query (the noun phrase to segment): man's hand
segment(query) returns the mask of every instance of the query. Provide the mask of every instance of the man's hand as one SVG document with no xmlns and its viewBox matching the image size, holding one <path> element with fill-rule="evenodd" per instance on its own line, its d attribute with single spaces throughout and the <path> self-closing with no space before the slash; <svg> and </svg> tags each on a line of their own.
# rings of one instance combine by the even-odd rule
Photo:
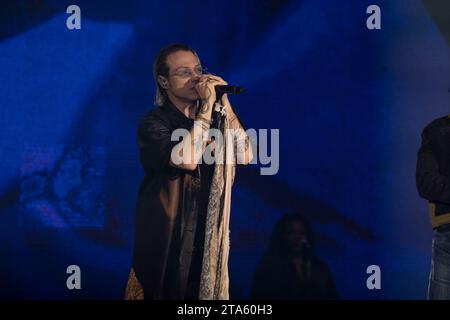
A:
<svg viewBox="0 0 450 320">
<path fill-rule="evenodd" d="M 204 75 L 200 77 L 199 81 L 196 86 L 196 89 L 199 95 L 202 100 L 202 104 L 198 113 L 198 117 L 205 119 L 210 120 L 213 107 L 216 99 L 216 95 L 215 86 L 218 85 L 226 85 L 227 83 L 221 78 L 217 76 L 209 75 Z"/>
</svg>

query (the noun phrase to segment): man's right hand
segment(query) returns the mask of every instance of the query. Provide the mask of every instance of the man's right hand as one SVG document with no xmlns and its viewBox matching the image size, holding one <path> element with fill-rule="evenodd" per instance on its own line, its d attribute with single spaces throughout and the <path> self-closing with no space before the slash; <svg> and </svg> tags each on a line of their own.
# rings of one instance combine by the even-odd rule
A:
<svg viewBox="0 0 450 320">
<path fill-rule="evenodd" d="M 212 110 L 216 99 L 216 95 L 215 86 L 218 85 L 225 85 L 226 83 L 225 81 L 221 81 L 215 77 L 213 79 L 208 75 L 203 75 L 199 80 L 196 86 L 196 89 L 201 99 L 201 104 L 200 109 L 197 116 L 207 120 L 211 119 Z"/>
</svg>

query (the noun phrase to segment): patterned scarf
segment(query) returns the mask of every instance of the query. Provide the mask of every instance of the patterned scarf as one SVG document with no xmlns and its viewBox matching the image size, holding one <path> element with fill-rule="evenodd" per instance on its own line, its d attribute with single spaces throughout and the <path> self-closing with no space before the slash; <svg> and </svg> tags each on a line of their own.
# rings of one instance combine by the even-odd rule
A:
<svg viewBox="0 0 450 320">
<path fill-rule="evenodd" d="M 230 125 L 228 116 L 220 106 L 222 114 L 219 118 L 218 128 L 222 133 L 224 138 L 222 146 L 217 144 L 215 152 L 219 155 L 216 159 L 223 159 L 216 163 L 211 183 L 206 220 L 205 238 L 203 259 L 200 283 L 199 300 L 229 300 L 229 294 L 228 260 L 230 243 L 229 234 L 229 230 L 231 199 L 231 190 L 234 179 L 235 172 L 234 149 L 234 142 L 232 137 L 227 134 Z"/>
</svg>

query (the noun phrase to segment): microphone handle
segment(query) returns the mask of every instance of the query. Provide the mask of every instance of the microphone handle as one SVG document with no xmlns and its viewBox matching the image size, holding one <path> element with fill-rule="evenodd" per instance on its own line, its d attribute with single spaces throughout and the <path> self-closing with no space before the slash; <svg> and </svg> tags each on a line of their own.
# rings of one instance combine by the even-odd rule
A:
<svg viewBox="0 0 450 320">
<path fill-rule="evenodd" d="M 245 88 L 236 86 L 228 85 L 215 85 L 216 93 L 220 93 L 225 94 L 223 93 L 232 94 L 238 94 L 243 92 Z"/>
</svg>

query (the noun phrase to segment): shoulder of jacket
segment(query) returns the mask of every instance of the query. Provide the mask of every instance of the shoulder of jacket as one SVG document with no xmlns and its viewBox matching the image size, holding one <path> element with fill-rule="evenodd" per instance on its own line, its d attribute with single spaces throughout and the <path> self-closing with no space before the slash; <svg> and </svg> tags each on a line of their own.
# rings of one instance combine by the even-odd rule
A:
<svg viewBox="0 0 450 320">
<path fill-rule="evenodd" d="M 139 127 L 145 127 L 154 124 L 164 125 L 167 121 L 165 115 L 165 109 L 164 111 L 162 107 L 156 107 L 154 108 L 149 111 L 141 118 L 139 123 Z"/>
<path fill-rule="evenodd" d="M 436 119 L 435 119 L 425 126 L 423 132 L 428 132 L 433 131 L 440 128 L 448 126 L 449 128 L 450 126 L 450 116 L 444 116 Z"/>
</svg>

